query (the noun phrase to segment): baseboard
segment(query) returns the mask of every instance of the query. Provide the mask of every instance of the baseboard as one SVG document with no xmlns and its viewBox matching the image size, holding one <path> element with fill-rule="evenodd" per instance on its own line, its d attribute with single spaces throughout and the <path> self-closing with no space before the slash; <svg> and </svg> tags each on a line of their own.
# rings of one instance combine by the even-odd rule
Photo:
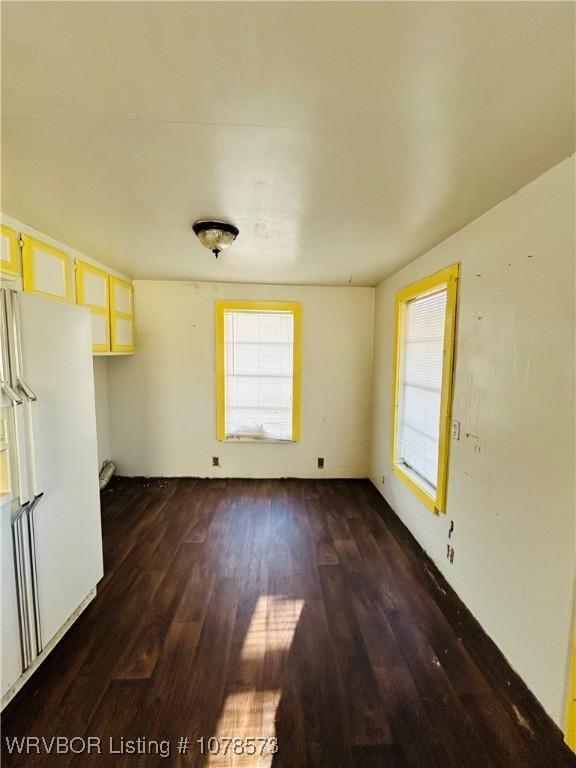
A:
<svg viewBox="0 0 576 768">
<path fill-rule="evenodd" d="M 317 474 L 285 475 L 233 475 L 217 474 L 191 475 L 138 475 L 114 474 L 110 482 L 114 480 L 140 482 L 148 482 L 178 480 L 210 480 L 233 481 L 268 480 L 307 480 L 311 481 L 334 480 L 369 480 L 369 478 L 365 473 L 353 474 L 330 474 L 330 470 L 326 469 L 318 472 Z"/>
<path fill-rule="evenodd" d="M 500 649 L 484 629 L 407 527 L 386 500 L 375 482 L 370 478 L 371 488 L 375 498 L 377 511 L 382 515 L 393 534 L 411 554 L 422 583 L 432 590 L 437 604 L 458 637 L 467 639 L 466 647 L 470 655 L 489 680 L 501 683 L 502 679 L 507 680 L 511 704 L 509 708 L 511 717 L 523 727 L 532 739 L 537 734 L 548 743 L 551 755 L 550 765 L 559 765 L 553 761 L 559 757 L 574 760 L 574 755 L 565 742 L 562 730 L 546 711 L 535 695 L 512 666 Z"/>
</svg>

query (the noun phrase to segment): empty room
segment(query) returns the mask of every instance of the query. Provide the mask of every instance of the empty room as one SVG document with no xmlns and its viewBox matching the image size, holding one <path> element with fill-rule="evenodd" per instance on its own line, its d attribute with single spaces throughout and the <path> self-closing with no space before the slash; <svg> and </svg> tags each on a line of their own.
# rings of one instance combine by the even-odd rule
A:
<svg viewBox="0 0 576 768">
<path fill-rule="evenodd" d="M 6 768 L 568 768 L 576 765 L 576 312 L 576 2 L 373 2 L 1 1 L 0 331 L 1 763 Z"/>
</svg>

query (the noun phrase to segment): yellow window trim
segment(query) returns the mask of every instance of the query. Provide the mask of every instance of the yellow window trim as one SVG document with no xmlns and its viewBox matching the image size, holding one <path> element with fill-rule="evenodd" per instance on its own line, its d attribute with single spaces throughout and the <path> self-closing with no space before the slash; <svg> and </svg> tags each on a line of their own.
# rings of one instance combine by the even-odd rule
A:
<svg viewBox="0 0 576 768">
<path fill-rule="evenodd" d="M 115 319 L 131 320 L 133 325 L 132 332 L 134 340 L 134 309 L 133 286 L 131 283 L 109 274 L 109 293 L 110 315 L 111 343 L 111 352 L 135 352 L 135 344 L 127 345 L 117 344 L 116 337 Z M 115 297 L 114 285 L 121 285 L 125 287 L 129 290 L 131 297 L 131 305 L 132 311 L 128 313 L 117 311 L 115 304 Z"/>
<path fill-rule="evenodd" d="M 0 224 L 0 231 L 2 235 L 7 237 L 9 241 L 9 262 L 1 261 L 0 264 L 0 273 L 16 276 L 20 276 L 19 249 L 19 238 L 18 233 L 9 227 L 3 224 Z"/>
<path fill-rule="evenodd" d="M 224 314 L 226 310 L 263 311 L 275 311 L 292 312 L 294 317 L 293 369 L 292 424 L 292 442 L 300 441 L 301 393 L 301 346 L 302 306 L 300 302 L 218 300 L 215 304 L 216 375 L 216 405 L 217 439 L 221 441 L 226 440 L 225 427 L 225 375 L 224 342 Z"/>
<path fill-rule="evenodd" d="M 453 374 L 459 265 L 456 263 L 427 277 L 413 283 L 398 291 L 395 298 L 395 321 L 393 359 L 393 394 L 392 405 L 390 457 L 394 474 L 435 514 L 445 513 L 450 436 L 450 424 L 453 384 Z M 396 462 L 396 443 L 397 439 L 399 386 L 398 378 L 400 367 L 401 342 L 400 337 L 404 309 L 406 302 L 443 284 L 447 284 L 447 298 L 444 340 L 442 384 L 440 411 L 438 473 L 435 498 L 421 487 L 402 469 L 402 465 Z"/>
<path fill-rule="evenodd" d="M 54 299 L 62 301 L 70 302 L 72 298 L 72 287 L 70 271 L 70 260 L 67 254 L 60 250 L 40 240 L 28 235 L 21 234 L 22 246 L 23 274 L 23 289 L 27 292 L 48 296 Z M 35 287 L 35 282 L 34 267 L 32 257 L 32 247 L 36 247 L 62 260 L 65 266 L 65 296 L 60 296 L 56 294 L 40 290 Z"/>
<path fill-rule="evenodd" d="M 105 344 L 92 344 L 92 352 L 107 352 L 111 351 L 111 339 L 109 314 L 110 308 L 110 297 L 109 276 L 107 272 L 79 259 L 75 259 L 75 272 L 76 304 L 89 308 L 92 313 L 106 316 L 107 320 L 107 340 Z M 105 283 L 106 301 L 106 306 L 101 306 L 92 304 L 86 301 L 85 297 L 83 276 L 86 271 L 104 279 Z"/>
</svg>

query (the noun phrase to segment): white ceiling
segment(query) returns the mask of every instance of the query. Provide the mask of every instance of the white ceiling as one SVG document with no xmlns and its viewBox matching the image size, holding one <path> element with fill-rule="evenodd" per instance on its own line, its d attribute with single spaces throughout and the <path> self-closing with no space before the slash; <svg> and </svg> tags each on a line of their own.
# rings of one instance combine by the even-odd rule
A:
<svg viewBox="0 0 576 768">
<path fill-rule="evenodd" d="M 2 8 L 2 207 L 5 212 L 134 277 L 287 283 L 372 284 L 430 248 L 574 151 L 574 3 L 135 3 L 3 3 Z M 195 218 L 223 217 L 240 226 L 240 239 L 217 261 L 199 245 L 190 227 Z"/>
</svg>

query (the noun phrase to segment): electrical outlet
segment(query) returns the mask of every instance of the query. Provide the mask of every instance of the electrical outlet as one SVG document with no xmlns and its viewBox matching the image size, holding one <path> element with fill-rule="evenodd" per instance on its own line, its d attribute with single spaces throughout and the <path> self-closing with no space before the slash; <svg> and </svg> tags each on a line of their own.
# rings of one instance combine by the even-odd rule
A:
<svg viewBox="0 0 576 768">
<path fill-rule="evenodd" d="M 318 468 L 324 468 L 324 458 L 322 457 L 317 458 Z"/>
<path fill-rule="evenodd" d="M 219 461 L 219 457 L 217 456 L 213 456 L 212 459 L 212 466 L 213 466 L 217 467 L 220 466 Z"/>
<path fill-rule="evenodd" d="M 453 440 L 460 440 L 460 421 L 456 420 L 452 420 L 451 425 L 451 436 Z"/>
</svg>

